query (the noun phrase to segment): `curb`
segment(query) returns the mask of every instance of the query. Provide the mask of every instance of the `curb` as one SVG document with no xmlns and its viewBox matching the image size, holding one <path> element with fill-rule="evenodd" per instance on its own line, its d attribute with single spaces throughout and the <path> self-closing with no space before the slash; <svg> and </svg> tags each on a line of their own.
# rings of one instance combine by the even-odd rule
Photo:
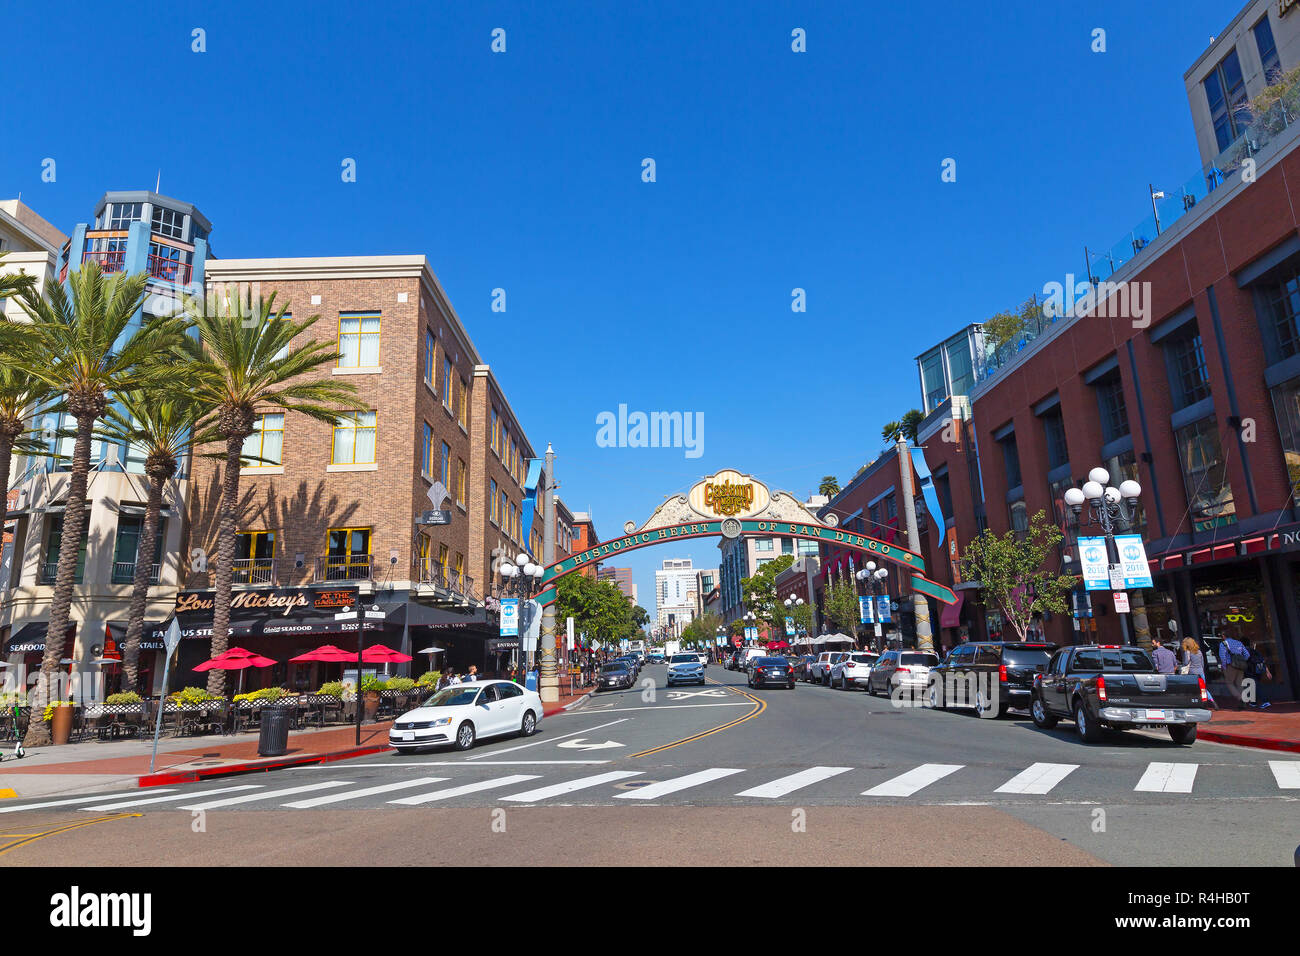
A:
<svg viewBox="0 0 1300 956">
<path fill-rule="evenodd" d="M 291 767 L 332 762 L 386 752 L 392 749 L 386 744 L 318 754 L 310 754 L 289 758 L 270 758 L 209 768 L 203 768 L 173 772 L 162 772 L 138 777 L 138 786 L 142 788 L 182 783 L 194 783 L 208 778 L 268 771 Z"/>
<path fill-rule="evenodd" d="M 543 716 L 551 716 L 566 711 L 584 702 L 593 695 L 595 688 L 585 694 L 565 705 L 548 709 L 544 707 Z"/>
<path fill-rule="evenodd" d="M 1278 751 L 1300 753 L 1300 740 L 1294 740 L 1282 738 L 1269 738 L 1214 731 L 1198 731 L 1198 739 L 1226 744 Z"/>
</svg>

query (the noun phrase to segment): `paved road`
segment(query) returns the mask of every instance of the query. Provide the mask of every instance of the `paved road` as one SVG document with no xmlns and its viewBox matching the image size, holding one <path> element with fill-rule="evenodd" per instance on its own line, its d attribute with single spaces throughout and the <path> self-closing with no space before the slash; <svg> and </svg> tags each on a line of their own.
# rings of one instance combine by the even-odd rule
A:
<svg viewBox="0 0 1300 956">
<path fill-rule="evenodd" d="M 196 862 L 244 862 L 251 852 L 287 862 L 320 861 L 330 842 L 361 840 L 376 855 L 391 840 L 435 856 L 468 826 L 515 833 L 492 862 L 513 862 L 522 845 L 565 862 L 810 862 L 1290 865 L 1300 834 L 1300 759 L 1205 742 L 1179 748 L 1163 734 L 1129 733 L 1087 746 L 1067 723 L 1052 731 L 1037 730 L 1025 714 L 989 721 L 968 713 L 899 707 L 864 693 L 801 684 L 795 689 L 746 689 L 743 675 L 710 666 L 708 686 L 666 689 L 663 667 L 648 667 L 636 689 L 600 694 L 578 709 L 545 720 L 536 738 L 487 740 L 468 753 L 397 754 L 173 787 L 0 804 L 0 864 L 34 863 L 54 848 L 80 844 L 121 862 L 174 862 L 177 851 Z M 1223 841 L 1222 820 L 1233 820 L 1233 840 Z M 196 828 L 219 839 L 194 840 Z"/>
</svg>

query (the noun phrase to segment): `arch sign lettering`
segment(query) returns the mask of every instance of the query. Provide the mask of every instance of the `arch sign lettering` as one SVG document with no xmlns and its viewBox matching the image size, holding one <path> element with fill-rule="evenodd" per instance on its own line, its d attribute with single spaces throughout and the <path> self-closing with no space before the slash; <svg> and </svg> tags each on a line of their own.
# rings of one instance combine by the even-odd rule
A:
<svg viewBox="0 0 1300 956">
<path fill-rule="evenodd" d="M 536 599 L 542 605 L 554 604 L 556 580 L 585 566 L 639 548 L 680 540 L 703 537 L 780 536 L 807 539 L 854 550 L 910 570 L 913 589 L 949 605 L 957 602 L 952 590 L 924 576 L 925 566 L 921 556 L 900 546 L 839 528 L 833 515 L 823 524 L 789 492 L 773 491 L 757 479 L 732 470 L 724 470 L 700 480 L 688 493 L 671 496 L 643 525 L 627 522 L 622 536 L 608 540 L 546 567 L 542 580 L 543 589 Z"/>
</svg>

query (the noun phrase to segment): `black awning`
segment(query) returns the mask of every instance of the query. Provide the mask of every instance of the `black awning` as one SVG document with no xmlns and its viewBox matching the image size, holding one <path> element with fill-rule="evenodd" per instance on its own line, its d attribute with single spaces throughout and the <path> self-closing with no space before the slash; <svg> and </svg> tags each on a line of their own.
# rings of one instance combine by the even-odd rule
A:
<svg viewBox="0 0 1300 956">
<path fill-rule="evenodd" d="M 48 622 L 32 622 L 22 626 L 5 641 L 3 654 L 7 654 L 45 651 Z M 70 656 L 77 626 L 75 622 L 71 622 L 68 626 L 66 641 L 66 656 Z"/>
<path fill-rule="evenodd" d="M 169 621 L 144 621 L 139 646 L 140 650 L 165 650 L 164 638 Z M 107 625 L 117 646 L 118 654 L 122 652 L 126 640 L 127 622 L 112 622 Z"/>
</svg>

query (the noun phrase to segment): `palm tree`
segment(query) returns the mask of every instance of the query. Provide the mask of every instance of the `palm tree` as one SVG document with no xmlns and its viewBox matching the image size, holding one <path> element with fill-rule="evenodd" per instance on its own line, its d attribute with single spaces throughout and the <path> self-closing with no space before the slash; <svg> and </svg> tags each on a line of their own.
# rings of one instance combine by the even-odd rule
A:
<svg viewBox="0 0 1300 956">
<path fill-rule="evenodd" d="M 11 273 L 7 274 L 0 272 L 0 299 L 18 295 L 28 290 L 34 285 L 35 277 L 22 274 Z M 0 263 L 5 258 L 5 254 L 0 253 Z"/>
<path fill-rule="evenodd" d="M 841 489 L 837 478 L 832 475 L 827 475 L 821 480 L 818 493 L 828 498 L 832 498 L 839 494 Z"/>
<path fill-rule="evenodd" d="M 917 409 L 910 409 L 901 419 L 901 429 L 910 442 L 915 445 L 918 441 L 919 427 L 925 419 L 924 413 Z"/>
<path fill-rule="evenodd" d="M 883 440 L 889 442 L 895 441 L 899 432 L 903 430 L 903 426 L 900 422 L 895 420 L 888 423 L 882 428 L 881 435 Z"/>
<path fill-rule="evenodd" d="M 41 297 L 33 287 L 24 291 L 20 302 L 30 320 L 17 344 L 8 351 L 11 364 L 65 397 L 67 411 L 76 419 L 75 437 L 56 577 L 39 680 L 32 695 L 33 713 L 40 713 L 49 700 L 51 676 L 58 671 L 69 620 L 80 543 L 86 530 L 86 493 L 93 431 L 115 393 L 158 386 L 170 370 L 148 360 L 184 340 L 179 319 L 156 318 L 132 329 L 143 302 L 147 278 L 145 274 L 104 276 L 97 263 L 88 263 L 68 276 L 67 288 L 50 278 Z M 41 746 L 50 743 L 49 726 L 44 720 L 31 720 L 24 745 Z"/>
<path fill-rule="evenodd" d="M 138 390 L 117 395 L 117 406 L 107 409 L 102 437 L 136 446 L 145 454 L 144 472 L 148 479 L 148 494 L 142 532 L 137 544 L 132 595 L 129 607 L 127 629 L 122 651 L 123 689 L 134 690 L 138 679 L 138 656 L 152 571 L 152 557 L 155 553 L 164 486 L 178 473 L 180 461 L 196 438 L 196 431 L 200 426 L 199 407 L 186 393 L 167 391 L 146 392 Z"/>
<path fill-rule="evenodd" d="M 326 379 L 302 379 L 305 374 L 339 358 L 329 343 L 312 340 L 293 345 L 293 340 L 321 318 L 316 314 L 300 322 L 286 316 L 284 306 L 275 312 L 275 294 L 248 307 L 240 298 L 229 301 L 224 310 L 207 309 L 200 300 L 187 301 L 187 310 L 199 332 L 199 341 L 187 340 L 180 351 L 190 362 L 185 374 L 189 393 L 213 421 L 213 438 L 224 443 L 225 464 L 219 505 L 211 652 L 215 657 L 228 649 L 233 564 L 236 542 L 241 455 L 245 439 L 253 433 L 258 409 L 269 407 L 298 412 L 333 426 L 340 412 L 366 410 L 356 404 L 356 387 Z M 224 695 L 225 672 L 213 670 L 208 675 L 208 692 Z"/>
</svg>

